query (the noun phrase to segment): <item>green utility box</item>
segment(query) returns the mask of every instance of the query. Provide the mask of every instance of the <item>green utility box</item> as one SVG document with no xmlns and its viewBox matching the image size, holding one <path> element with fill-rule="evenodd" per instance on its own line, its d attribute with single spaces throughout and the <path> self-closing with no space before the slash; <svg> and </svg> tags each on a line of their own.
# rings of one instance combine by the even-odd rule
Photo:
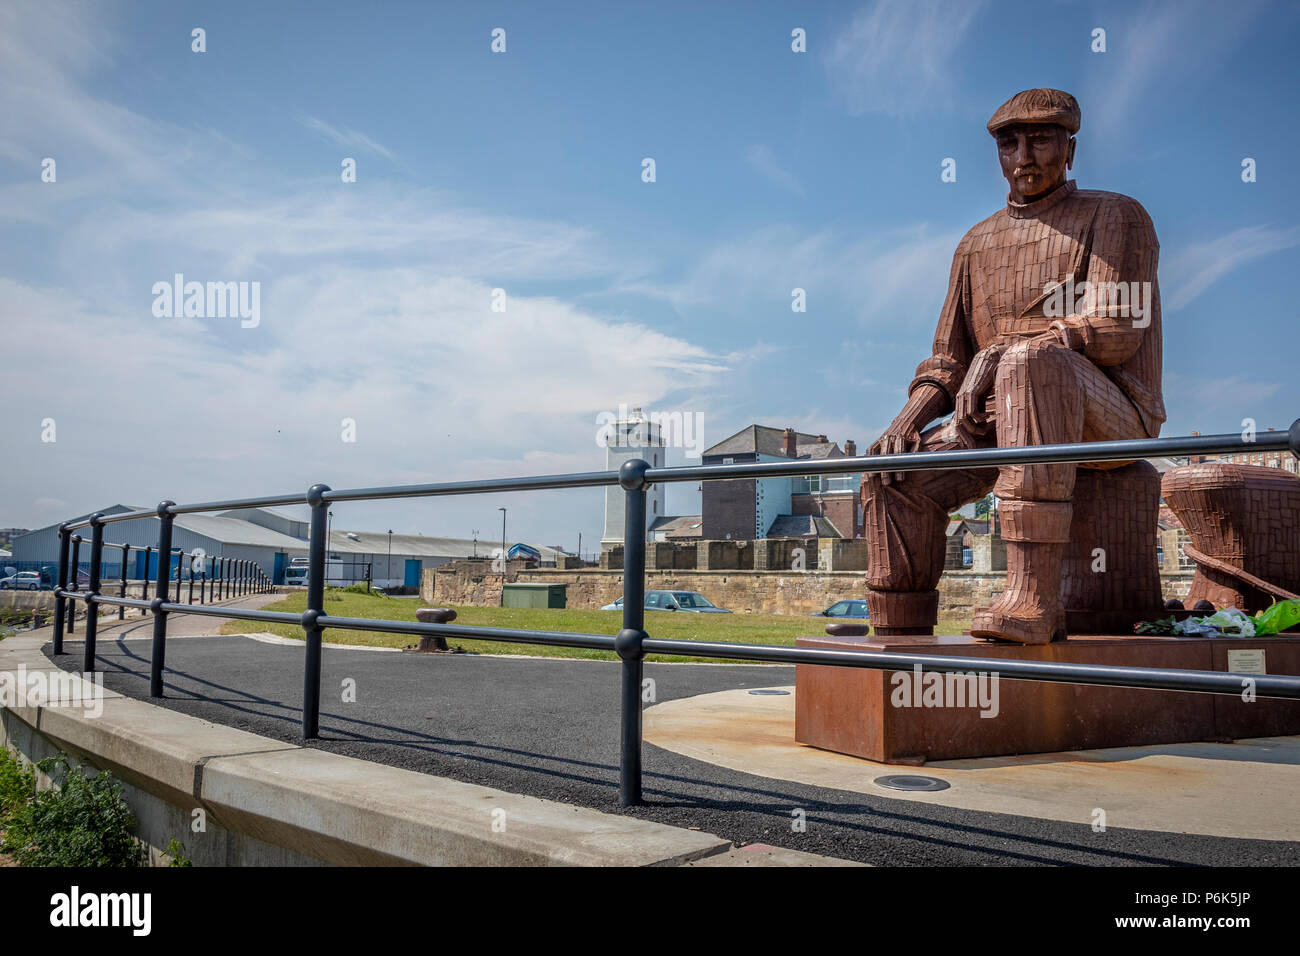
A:
<svg viewBox="0 0 1300 956">
<path fill-rule="evenodd" d="M 567 583 L 508 583 L 504 585 L 501 606 L 517 608 L 542 608 L 565 609 L 567 604 Z"/>
</svg>

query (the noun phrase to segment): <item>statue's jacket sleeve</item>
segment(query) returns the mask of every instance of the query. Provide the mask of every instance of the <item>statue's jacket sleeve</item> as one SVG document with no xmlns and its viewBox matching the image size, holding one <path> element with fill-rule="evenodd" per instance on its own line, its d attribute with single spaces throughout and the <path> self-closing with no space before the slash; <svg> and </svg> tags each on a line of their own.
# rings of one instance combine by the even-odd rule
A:
<svg viewBox="0 0 1300 956">
<path fill-rule="evenodd" d="M 955 404 L 955 399 L 976 350 L 968 319 L 970 312 L 970 283 L 968 250 L 970 233 L 959 244 L 953 258 L 947 293 L 930 357 L 921 362 L 909 387 L 909 394 L 920 385 L 926 383 L 936 386 L 947 395 L 949 409 Z"/>
</svg>

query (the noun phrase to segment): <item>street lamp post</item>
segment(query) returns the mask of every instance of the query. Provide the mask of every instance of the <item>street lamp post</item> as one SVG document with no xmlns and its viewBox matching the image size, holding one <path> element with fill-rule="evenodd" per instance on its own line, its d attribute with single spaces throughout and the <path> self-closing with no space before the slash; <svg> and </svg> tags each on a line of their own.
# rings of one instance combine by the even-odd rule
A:
<svg viewBox="0 0 1300 956">
<path fill-rule="evenodd" d="M 503 507 L 498 508 L 502 513 L 502 562 L 503 584 L 506 578 L 506 573 L 508 558 L 508 553 L 506 547 L 506 517 L 507 509 Z"/>
</svg>

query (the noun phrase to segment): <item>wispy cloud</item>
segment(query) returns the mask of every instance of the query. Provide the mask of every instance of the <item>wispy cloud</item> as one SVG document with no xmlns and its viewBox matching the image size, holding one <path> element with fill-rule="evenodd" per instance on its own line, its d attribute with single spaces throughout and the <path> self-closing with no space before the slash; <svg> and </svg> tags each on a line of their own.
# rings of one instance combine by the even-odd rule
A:
<svg viewBox="0 0 1300 956">
<path fill-rule="evenodd" d="M 793 174 L 779 165 L 773 152 L 769 146 L 759 144 L 751 146 L 747 149 L 745 158 L 749 165 L 765 178 L 774 183 L 801 196 L 805 194 L 803 186 Z"/>
<path fill-rule="evenodd" d="M 367 135 L 352 129 L 340 129 L 316 117 L 301 117 L 298 121 L 303 126 L 319 133 L 346 149 L 360 149 L 390 159 L 396 159 L 390 150 Z"/>
<path fill-rule="evenodd" d="M 1300 244 L 1300 227 L 1281 229 L 1265 226 L 1252 226 L 1238 229 L 1221 237 L 1191 245 L 1174 257 L 1162 269 L 1167 287 L 1172 291 L 1165 309 L 1172 311 L 1186 307 L 1213 284 L 1248 262 Z"/>
<path fill-rule="evenodd" d="M 706 251 L 681 280 L 661 283 L 636 282 L 621 288 L 670 301 L 677 309 L 724 306 L 745 311 L 789 308 L 793 288 L 804 288 L 810 311 L 830 309 L 837 315 L 864 323 L 888 322 L 891 328 L 918 323 L 929 326 L 935 321 L 946 288 L 951 259 L 962 233 L 919 225 L 889 231 L 866 238 L 831 227 L 807 233 L 790 227 L 770 227 L 721 243 Z"/>
<path fill-rule="evenodd" d="M 1216 75 L 1221 61 L 1248 38 L 1258 18 L 1268 8 L 1259 0 L 1241 0 L 1233 3 L 1230 15 L 1224 15 L 1224 6 L 1216 0 L 1151 0 L 1106 15 L 1100 24 L 1107 30 L 1107 52 L 1094 58 L 1096 69 L 1086 74 L 1091 78 L 1080 91 L 1085 133 L 1105 141 L 1131 127 L 1136 109 L 1165 95 L 1178 100 L 1187 95 L 1188 86 Z"/>
<path fill-rule="evenodd" d="M 936 103 L 952 103 L 960 82 L 954 66 L 961 59 L 955 54 L 984 3 L 977 1 L 954 3 L 943 0 L 876 0 L 863 6 L 833 42 L 827 64 L 831 81 L 852 113 L 902 116 L 933 108 Z"/>
<path fill-rule="evenodd" d="M 250 176 L 258 157 L 244 150 L 209 150 L 214 132 L 170 123 L 97 98 L 95 75 L 84 67 L 113 36 L 90 8 L 64 32 L 39 6 L 0 7 L 0 153 L 31 163 L 33 185 L 0 189 L 0 221 L 30 240 L 32 223 L 50 228 L 58 252 L 20 278 L 0 266 L 0 319 L 7 355 L 22 356 L 7 372 L 11 421 L 57 420 L 58 442 L 41 444 L 36 428 L 13 438 L 34 465 L 0 476 L 0 497 L 17 510 L 11 520 L 46 521 L 114 500 L 152 500 L 166 494 L 195 498 L 299 487 L 328 475 L 335 483 L 378 484 L 537 471 L 586 471 L 603 463 L 594 416 L 633 399 L 653 406 L 683 391 L 706 395 L 729 362 L 681 335 L 666 334 L 631 316 L 583 307 L 524 288 L 578 278 L 590 289 L 619 274 L 608 237 L 562 220 L 511 216 L 442 193 L 374 180 L 361 192 L 333 178 L 290 178 L 271 165 Z M 152 285 L 179 272 L 197 281 L 260 281 L 262 321 L 253 329 L 220 319 L 157 319 L 151 314 Z M 152 427 L 158 394 L 174 395 L 185 425 L 170 432 L 167 447 L 143 446 L 125 455 L 116 435 Z M 590 501 L 557 506 L 534 510 L 533 529 L 580 528 L 592 521 Z M 302 125 L 342 144 L 389 157 L 392 152 L 366 135 L 307 117 Z M 58 185 L 37 182 L 40 152 L 48 141 L 61 143 Z M 460 534 L 464 502 L 452 502 L 424 530 Z M 47 387 L 50 368 L 78 370 L 53 392 Z M 340 441 L 342 419 L 357 421 L 357 442 Z M 505 289 L 505 312 L 493 311 L 493 289 Z M 531 506 L 517 499 L 510 519 L 523 520 Z M 232 155 L 249 167 L 231 176 Z"/>
</svg>

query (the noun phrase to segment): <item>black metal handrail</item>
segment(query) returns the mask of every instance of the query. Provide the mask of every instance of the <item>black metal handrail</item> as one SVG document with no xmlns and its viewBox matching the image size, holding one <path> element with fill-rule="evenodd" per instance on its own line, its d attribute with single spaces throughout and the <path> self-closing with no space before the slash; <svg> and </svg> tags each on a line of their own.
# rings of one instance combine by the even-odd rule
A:
<svg viewBox="0 0 1300 956">
<path fill-rule="evenodd" d="M 613 651 L 621 660 L 620 802 L 625 806 L 641 803 L 641 689 L 644 657 L 653 653 L 725 659 L 893 670 L 918 668 L 941 673 L 984 671 L 1015 679 L 1240 695 L 1244 679 L 1252 682 L 1256 696 L 1300 700 L 1300 677 L 1042 662 L 688 641 L 649 637 L 644 625 L 645 548 L 624 546 L 623 626 L 616 636 L 330 616 L 324 612 L 328 507 L 335 502 L 620 485 L 625 493 L 624 543 L 646 541 L 646 491 L 650 484 L 723 479 L 955 469 L 1034 464 L 1115 461 L 1157 457 L 1289 451 L 1300 459 L 1300 418 L 1285 432 L 1163 438 L 1002 448 L 966 449 L 806 461 L 802 460 L 654 468 L 641 459 L 627 461 L 616 471 L 340 490 L 319 483 L 300 494 L 179 505 L 167 499 L 151 510 L 102 515 L 60 525 L 59 581 L 56 590 L 54 653 L 62 653 L 65 604 L 71 619 L 72 601 L 84 601 L 88 607 L 83 670 L 95 670 L 96 604 L 146 608 L 154 614 L 150 695 L 162 697 L 168 615 L 174 612 L 302 626 L 305 636 L 303 738 L 318 738 L 323 631 L 330 628 L 448 637 Z M 178 603 L 169 599 L 172 526 L 176 514 L 304 504 L 310 507 L 308 554 L 307 608 L 302 614 Z M 105 524 L 155 516 L 160 520 L 157 551 L 159 555 L 155 598 L 147 600 L 101 596 L 100 564 Z M 73 530 L 91 527 L 90 580 L 86 591 L 68 588 L 69 552 L 83 541 Z M 265 573 L 252 579 L 265 590 Z"/>
</svg>

